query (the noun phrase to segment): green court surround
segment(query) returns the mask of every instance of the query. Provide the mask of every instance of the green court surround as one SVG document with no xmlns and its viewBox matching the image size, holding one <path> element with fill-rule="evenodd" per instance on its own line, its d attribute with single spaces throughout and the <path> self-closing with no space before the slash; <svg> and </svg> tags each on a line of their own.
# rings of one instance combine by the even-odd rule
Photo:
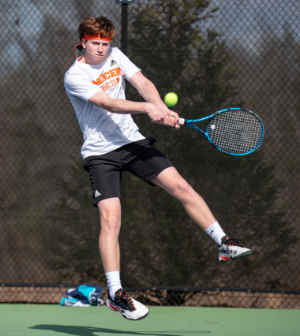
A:
<svg viewBox="0 0 300 336">
<path fill-rule="evenodd" d="M 110 311 L 106 306 L 82 308 L 76 307 L 62 307 L 58 305 L 4 304 L 0 304 L 0 336 L 57 336 L 61 335 L 94 336 L 133 335 L 137 336 L 141 335 L 160 336 L 198 335 L 205 334 L 225 336 L 253 336 L 257 335 L 268 336 L 300 336 L 300 310 L 224 308 L 169 307 L 150 307 L 150 314 L 146 319 L 138 321 L 127 321 L 117 312 Z"/>
</svg>

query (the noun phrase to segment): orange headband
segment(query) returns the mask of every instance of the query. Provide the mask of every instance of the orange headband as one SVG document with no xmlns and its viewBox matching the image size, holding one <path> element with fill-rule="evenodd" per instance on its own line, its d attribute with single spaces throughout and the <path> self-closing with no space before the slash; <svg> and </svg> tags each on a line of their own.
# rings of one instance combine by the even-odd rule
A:
<svg viewBox="0 0 300 336">
<path fill-rule="evenodd" d="M 98 35 L 90 35 L 84 34 L 84 37 L 82 37 L 86 40 L 98 40 L 111 41 L 111 36 L 103 37 L 100 36 L 101 33 L 96 34 Z"/>
</svg>

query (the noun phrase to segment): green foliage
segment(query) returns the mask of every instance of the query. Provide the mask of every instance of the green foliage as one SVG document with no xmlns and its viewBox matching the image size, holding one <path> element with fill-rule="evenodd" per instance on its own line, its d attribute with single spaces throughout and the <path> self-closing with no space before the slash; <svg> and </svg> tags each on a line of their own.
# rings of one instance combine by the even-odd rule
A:
<svg viewBox="0 0 300 336">
<path fill-rule="evenodd" d="M 47 201 L 47 191 L 41 184 L 48 185 L 53 175 L 51 168 L 48 162 L 48 146 L 52 137 L 47 135 L 40 122 L 36 108 L 32 100 L 24 95 L 14 107 L 7 111 L 8 118 L 3 118 L 2 139 L 6 141 L 2 153 L 5 164 L 5 169 L 1 183 L 1 191 L 4 196 L 1 201 L 1 254 L 2 268 L 6 270 L 2 272 L 5 277 L 13 282 L 32 282 L 27 270 L 32 267 L 42 267 L 42 260 L 35 258 L 41 253 L 42 247 L 43 226 L 46 215 Z M 7 261 L 9 266 L 4 266 Z M 9 274 L 5 274 L 8 268 Z"/>
<path fill-rule="evenodd" d="M 142 4 L 135 9 L 131 15 L 131 21 L 129 41 L 129 56 L 137 65 L 141 67 L 144 74 L 155 83 L 162 97 L 168 92 L 176 92 L 179 97 L 179 102 L 173 109 L 177 111 L 182 111 L 181 116 L 187 118 L 204 116 L 226 104 L 231 104 L 237 92 L 230 82 L 235 74 L 234 69 L 227 66 L 229 58 L 225 43 L 220 35 L 213 31 L 201 32 L 196 23 L 212 15 L 216 8 L 210 8 L 210 1 L 166 1 L 160 0 Z M 162 134 L 161 130 L 151 123 L 143 122 L 144 116 L 135 116 L 136 121 L 141 127 L 142 132 L 151 133 L 157 136 Z M 130 100 L 143 100 L 130 86 L 127 93 Z M 170 143 L 175 133 L 170 129 L 164 129 L 164 139 Z"/>
<path fill-rule="evenodd" d="M 88 174 L 82 169 L 82 158 L 77 159 L 73 158 L 73 163 L 69 168 L 67 177 L 63 178 L 57 179 L 55 188 L 59 193 L 51 215 L 48 220 L 46 239 L 44 243 L 48 253 L 48 265 L 49 269 L 56 272 L 59 281 L 65 280 L 70 283 L 103 282 L 104 276 L 98 246 L 98 240 L 100 229 L 98 211 L 91 206 L 91 194 Z"/>
<path fill-rule="evenodd" d="M 243 286 L 266 286 L 269 280 L 266 275 L 271 267 L 275 268 L 279 261 L 287 260 L 292 245 L 296 242 L 291 228 L 283 219 L 285 207 L 279 203 L 278 194 L 281 186 L 275 177 L 273 167 L 265 163 L 262 150 L 246 157 L 231 157 L 216 150 L 197 134 L 189 129 L 174 130 L 151 124 L 144 116 L 140 115 L 135 118 L 143 134 L 147 136 L 154 136 L 159 140 L 157 145 L 171 160 L 179 171 L 204 198 L 227 233 L 246 242 L 254 250 L 255 256 L 239 262 L 239 266 L 218 264 L 216 246 L 210 240 L 189 218 L 177 200 L 173 199 L 162 190 L 150 188 L 133 177 L 128 177 L 124 190 L 126 197 L 123 201 L 123 231 L 121 236 L 124 240 L 122 254 L 124 259 L 123 278 L 127 286 L 146 285 L 170 285 Z M 140 6 L 132 13 L 129 57 L 134 63 L 141 67 L 145 75 L 152 79 L 162 96 L 168 92 L 176 92 L 179 97 L 179 102 L 174 109 L 184 118 L 194 118 L 206 115 L 218 109 L 228 106 L 242 106 L 243 102 L 236 101 L 237 92 L 232 83 L 236 72 L 234 68 L 229 66 L 229 54 L 225 43 L 221 35 L 211 30 L 202 34 L 195 24 L 200 18 L 210 16 L 213 11 L 209 9 L 210 2 L 196 1 L 168 1 L 158 0 Z M 127 98 L 133 100 L 140 99 L 134 90 L 129 88 Z M 196 17 L 195 21 L 190 18 L 191 12 Z M 253 285 L 249 284 L 250 273 L 252 277 Z M 267 248 L 265 242 L 267 238 L 268 242 Z"/>
</svg>

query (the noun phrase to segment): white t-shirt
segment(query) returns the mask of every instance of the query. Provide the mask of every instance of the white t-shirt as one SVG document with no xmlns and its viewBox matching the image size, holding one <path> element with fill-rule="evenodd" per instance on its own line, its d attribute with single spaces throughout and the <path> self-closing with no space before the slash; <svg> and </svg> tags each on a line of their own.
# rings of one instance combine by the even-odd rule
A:
<svg viewBox="0 0 300 336">
<path fill-rule="evenodd" d="M 81 149 L 81 154 L 84 160 L 87 156 L 100 155 L 110 152 L 126 144 L 136 141 L 146 139 L 139 131 L 130 114 L 125 114 L 111 113 L 104 109 L 87 101 L 100 90 L 104 90 L 111 98 L 118 99 L 125 99 L 125 78 L 129 81 L 132 75 L 140 71 L 117 47 L 111 48 L 105 60 L 97 65 L 91 65 L 80 62 L 78 58 L 65 75 L 64 82 L 66 91 L 75 110 L 81 130 L 83 134 L 84 143 Z"/>
</svg>

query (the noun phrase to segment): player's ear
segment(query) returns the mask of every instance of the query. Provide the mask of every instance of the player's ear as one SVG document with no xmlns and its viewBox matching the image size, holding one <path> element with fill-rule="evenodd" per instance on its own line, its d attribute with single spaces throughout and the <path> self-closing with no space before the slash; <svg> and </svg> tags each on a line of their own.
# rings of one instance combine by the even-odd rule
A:
<svg viewBox="0 0 300 336">
<path fill-rule="evenodd" d="M 87 41 L 83 38 L 82 37 L 81 44 L 82 42 L 82 46 L 85 50 L 86 46 Z"/>
</svg>

